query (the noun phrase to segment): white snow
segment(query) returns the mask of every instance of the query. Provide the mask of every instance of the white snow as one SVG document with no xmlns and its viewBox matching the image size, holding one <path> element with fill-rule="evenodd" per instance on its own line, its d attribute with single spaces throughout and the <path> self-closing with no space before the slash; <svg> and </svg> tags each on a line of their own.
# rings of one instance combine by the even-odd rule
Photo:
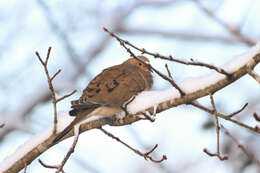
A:
<svg viewBox="0 0 260 173">
<path fill-rule="evenodd" d="M 171 88 L 166 90 L 160 91 L 145 91 L 139 94 L 127 107 L 128 111 L 133 114 L 146 109 L 152 106 L 157 105 L 162 102 L 172 99 L 177 98 L 181 95 L 179 93 L 175 88 Z M 203 89 L 215 83 L 220 80 L 221 80 L 226 76 L 215 71 L 210 74 L 203 76 L 192 78 L 187 78 L 183 81 L 177 84 L 185 93 L 191 93 L 198 90 Z M 257 43 L 257 44 L 248 51 L 240 55 L 235 56 L 227 63 L 222 67 L 224 70 L 230 73 L 235 71 L 249 62 L 253 56 L 260 52 L 260 42 Z"/>
<path fill-rule="evenodd" d="M 0 172 L 2 172 L 7 169 L 15 162 L 21 158 L 27 153 L 37 146 L 37 145 L 41 143 L 45 140 L 52 134 L 53 126 L 52 124 L 51 126 L 42 132 L 38 134 L 37 134 L 30 139 L 19 147 L 17 149 L 13 154 L 5 158 L 0 164 Z M 68 117 L 67 112 L 65 116 L 64 114 L 58 117 L 61 117 L 58 119 L 59 123 L 58 122 L 59 126 L 57 128 L 58 132 L 59 131 L 65 127 L 66 123 L 67 125 L 72 119 L 74 119 L 69 116 Z"/>
<path fill-rule="evenodd" d="M 47 139 L 48 139 L 48 137 L 52 135 L 53 128 L 53 124 L 48 128 L 46 129 L 42 132 L 37 134 L 30 139 L 19 147 L 18 147 L 14 153 L 9 156 L 6 157 L 0 164 L 0 172 L 2 172 L 7 169 L 14 163 L 18 160 L 22 158 L 23 156 L 34 148 L 41 143 Z M 64 128 L 68 126 L 70 122 L 75 118 L 73 117 L 68 115 L 68 113 L 59 113 L 57 127 L 57 132 L 61 132 Z M 93 121 L 94 120 L 103 117 L 96 115 L 98 116 L 93 116 L 88 119 L 84 120 L 84 121 L 77 125 L 74 132 L 77 133 L 79 133 L 79 125 L 83 123 L 85 123 L 89 121 Z"/>
<path fill-rule="evenodd" d="M 179 92 L 175 88 L 171 88 L 166 90 L 160 91 L 145 91 L 141 93 L 136 97 L 134 101 L 129 104 L 127 108 L 130 113 L 135 113 L 146 109 L 152 106 L 155 106 L 164 101 L 171 99 L 176 98 L 180 96 Z M 22 158 L 23 156 L 45 140 L 52 134 L 53 125 L 52 125 L 44 131 L 34 136 L 29 140 L 18 148 L 13 154 L 5 158 L 0 164 L 0 173 L 7 169 L 11 166 L 18 160 Z M 178 84 L 186 93 L 190 93 L 200 89 L 202 89 L 224 78 L 225 76 L 216 72 L 212 72 L 212 73 L 206 76 L 186 79 Z M 228 72 L 232 72 L 238 69 L 244 65 L 247 64 L 250 59 L 255 55 L 260 52 L 260 43 L 258 43 L 247 52 L 243 54 L 236 56 L 230 60 L 227 64 L 222 67 Z M 75 118 L 70 116 L 66 113 L 62 113 L 64 114 L 59 114 L 58 119 L 58 124 L 57 131 L 60 132 Z M 100 118 L 100 116 L 93 116 L 81 123 L 83 123 L 96 119 Z M 78 132 L 76 128 L 76 134 Z"/>
</svg>

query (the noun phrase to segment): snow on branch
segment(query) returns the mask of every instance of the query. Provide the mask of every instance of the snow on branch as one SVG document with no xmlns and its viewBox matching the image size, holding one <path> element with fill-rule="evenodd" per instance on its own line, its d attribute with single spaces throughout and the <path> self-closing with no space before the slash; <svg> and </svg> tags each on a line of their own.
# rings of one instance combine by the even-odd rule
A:
<svg viewBox="0 0 260 173">
<path fill-rule="evenodd" d="M 251 68 L 253 69 L 260 61 L 260 42 L 243 55 L 236 56 L 228 63 L 222 67 L 226 71 L 231 75 L 231 78 L 217 72 L 213 72 L 207 76 L 199 77 L 191 79 L 187 79 L 179 83 L 178 85 L 185 93 L 185 95 L 181 97 L 179 92 L 177 89 L 173 88 L 161 91 L 146 91 L 139 94 L 135 99 L 135 100 L 128 105 L 128 109 L 130 114 L 122 119 L 115 117 L 111 119 L 107 119 L 101 118 L 93 120 L 93 119 L 83 123 L 80 127 L 80 133 L 91 129 L 98 128 L 104 125 L 108 124 L 112 126 L 121 126 L 133 123 L 140 120 L 140 115 L 144 110 L 152 114 L 154 113 L 154 106 L 157 106 L 156 111 L 157 114 L 168 109 L 184 104 L 188 104 L 197 99 L 215 92 L 229 85 L 248 73 L 248 62 L 254 60 L 255 64 Z M 41 133 L 38 134 L 21 146 L 12 154 L 0 163 L 0 172 L 17 172 L 24 168 L 25 162 L 27 166 L 41 154 L 53 146 L 52 142 L 56 135 L 52 133 L 53 125 Z M 61 131 L 64 127 L 70 123 L 73 119 L 66 114 L 65 116 L 58 116 L 57 132 Z M 260 134 L 259 128 L 252 128 L 248 126 L 242 126 L 256 133 Z M 73 131 L 71 131 L 62 139 L 65 139 L 73 135 Z M 238 124 L 232 117 L 228 117 L 228 121 Z M 218 115 L 219 119 L 226 116 Z"/>
</svg>

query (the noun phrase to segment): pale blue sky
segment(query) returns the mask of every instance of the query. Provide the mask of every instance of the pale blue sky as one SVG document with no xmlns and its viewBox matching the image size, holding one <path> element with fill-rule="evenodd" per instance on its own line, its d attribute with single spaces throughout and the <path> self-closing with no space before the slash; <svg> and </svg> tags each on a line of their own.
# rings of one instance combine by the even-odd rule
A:
<svg viewBox="0 0 260 173">
<path fill-rule="evenodd" d="M 62 68 L 62 74 L 55 84 L 58 85 L 63 76 L 70 75 L 72 64 L 59 36 L 50 28 L 42 9 L 36 1 L 30 0 L 25 2 L 19 1 L 11 1 L 1 0 L 0 5 L 0 59 L 1 64 L 0 75 L 0 111 L 15 110 L 25 103 L 31 101 L 28 95 L 40 86 L 47 84 L 43 69 L 33 53 L 38 50 L 42 56 L 46 55 L 48 46 L 52 46 L 51 59 L 49 63 L 50 70 L 53 74 L 58 68 Z M 215 136 L 214 129 L 206 131 L 201 127 L 207 118 L 206 114 L 188 106 L 180 106 L 159 114 L 155 122 L 141 121 L 130 126 L 120 127 L 104 127 L 111 132 L 136 148 L 145 151 L 137 141 L 132 131 L 133 129 L 140 137 L 143 144 L 151 147 L 155 144 L 159 144 L 157 155 L 167 154 L 168 160 L 163 164 L 170 169 L 174 170 L 186 165 L 195 164 L 193 171 L 202 173 L 207 172 L 215 173 L 232 171 L 229 162 L 221 162 L 214 158 L 210 158 L 201 151 L 205 148 L 215 151 Z M 84 55 L 87 49 L 91 47 L 99 37 L 106 34 L 100 27 L 112 21 L 107 21 L 109 12 L 121 2 L 120 9 L 126 8 L 129 1 L 72 1 L 44 1 L 49 7 L 56 21 L 64 31 L 68 33 L 68 37 L 72 46 L 80 57 Z M 73 159 L 79 159 L 86 162 L 99 172 L 103 173 L 118 172 L 141 172 L 146 169 L 156 173 L 161 171 L 155 164 L 146 161 L 121 145 L 97 130 L 92 130 L 82 134 L 75 152 L 65 167 L 66 172 L 89 172 Z M 158 8 L 142 7 L 133 12 L 124 23 L 129 28 L 153 28 L 219 36 L 230 37 L 226 30 L 199 10 L 190 0 L 181 0 L 171 6 Z M 171 54 L 179 58 L 193 58 L 203 62 L 214 64 L 218 66 L 225 63 L 235 55 L 242 53 L 251 47 L 240 43 L 224 43 L 220 41 L 200 41 L 166 37 L 155 35 L 133 35 L 123 34 L 120 36 L 142 48 L 167 55 Z M 214 1 L 214 5 L 209 5 L 223 21 L 232 24 L 239 24 L 249 10 L 242 31 L 247 35 L 254 38 L 259 37 L 259 9 L 260 5 L 259 1 L 235 0 L 220 1 L 220 5 Z M 33 134 L 42 131 L 52 123 L 52 106 L 49 102 L 38 105 L 33 109 L 32 116 L 25 117 L 31 132 L 17 131 L 10 133 L 0 145 L 0 161 L 9 154 L 14 152 L 17 147 L 31 138 Z M 112 38 L 105 49 L 87 67 L 86 74 L 79 77 L 70 89 L 77 87 L 78 91 L 76 95 L 60 103 L 58 107 L 58 111 L 68 111 L 70 107 L 69 101 L 80 96 L 81 92 L 90 79 L 97 74 L 104 68 L 120 63 L 129 57 L 126 51 Z M 232 85 L 215 94 L 216 103 L 220 106 L 220 110 L 228 113 L 237 110 L 246 102 L 254 101 L 259 95 L 259 87 L 254 80 L 247 76 L 241 79 Z M 168 63 L 175 79 L 179 82 L 188 77 L 204 75 L 210 72 L 208 69 L 188 66 L 172 63 Z M 72 142 L 71 138 L 52 148 L 39 157 L 48 164 L 59 164 Z M 28 172 L 52 172 L 41 166 L 36 159 L 28 168 Z M 154 89 L 164 89 L 170 87 L 168 83 L 156 77 Z M 152 65 L 166 73 L 163 62 L 157 59 L 150 58 Z M 201 98 L 200 102 L 210 106 L 209 98 Z M 240 129 L 231 124 L 223 122 L 227 127 Z M 249 113 L 260 110 L 259 105 L 253 108 Z M 246 135 L 251 132 L 242 130 L 241 135 Z M 260 67 L 255 69 L 260 74 Z M 186 168 L 188 173 L 192 169 Z M 208 0 L 206 4 L 213 3 Z M 64 93 L 70 91 L 65 89 Z"/>
</svg>

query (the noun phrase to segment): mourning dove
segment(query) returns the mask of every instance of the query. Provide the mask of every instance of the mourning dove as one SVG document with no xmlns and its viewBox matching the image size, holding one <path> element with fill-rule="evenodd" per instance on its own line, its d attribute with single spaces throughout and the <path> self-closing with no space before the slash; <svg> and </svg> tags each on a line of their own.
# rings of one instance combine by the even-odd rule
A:
<svg viewBox="0 0 260 173">
<path fill-rule="evenodd" d="M 77 100 L 71 102 L 71 106 L 72 110 L 68 113 L 72 116 L 76 116 L 74 120 L 54 139 L 53 143 L 55 143 L 68 133 L 75 125 L 84 120 L 94 115 L 101 115 L 105 117 L 109 117 L 114 115 L 122 111 L 122 110 L 126 110 L 125 106 L 139 93 L 145 90 L 150 90 L 153 83 L 153 79 L 151 74 L 151 70 L 148 65 L 141 62 L 134 58 L 131 58 L 122 63 L 122 64 L 110 67 L 104 70 L 91 81 L 83 91 L 82 96 Z M 139 59 L 146 63 L 149 63 L 149 61 L 146 57 L 142 56 L 138 56 Z"/>
</svg>

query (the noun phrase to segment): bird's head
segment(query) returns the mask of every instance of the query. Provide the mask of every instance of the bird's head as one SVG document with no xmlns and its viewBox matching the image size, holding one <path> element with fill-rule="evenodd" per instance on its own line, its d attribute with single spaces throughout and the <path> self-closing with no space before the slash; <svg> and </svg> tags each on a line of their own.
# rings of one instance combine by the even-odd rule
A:
<svg viewBox="0 0 260 173">
<path fill-rule="evenodd" d="M 137 56 L 141 61 L 138 60 L 134 58 L 131 58 L 124 62 L 124 64 L 131 65 L 135 66 L 136 67 L 145 72 L 150 72 L 148 71 L 152 72 L 152 71 L 149 65 L 150 63 L 149 59 L 143 56 Z M 142 61 L 144 62 L 141 62 Z"/>
</svg>

